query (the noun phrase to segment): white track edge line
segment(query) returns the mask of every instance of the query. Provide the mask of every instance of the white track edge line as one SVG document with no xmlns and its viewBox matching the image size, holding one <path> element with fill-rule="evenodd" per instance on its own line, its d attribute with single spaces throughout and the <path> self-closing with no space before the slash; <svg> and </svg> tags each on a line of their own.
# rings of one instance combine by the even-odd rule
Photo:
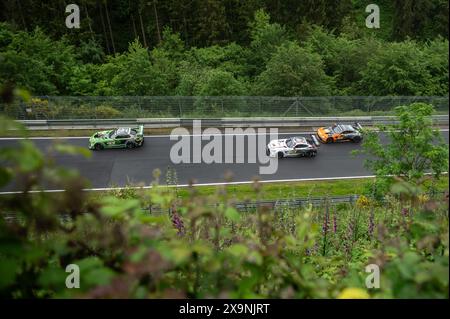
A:
<svg viewBox="0 0 450 319">
<path fill-rule="evenodd" d="M 291 179 L 267 180 L 260 180 L 257 182 L 262 183 L 300 182 L 311 181 L 319 181 L 336 180 L 359 179 L 375 178 L 375 175 L 364 175 L 360 176 L 353 176 L 333 177 L 313 178 Z M 177 187 L 184 188 L 192 186 L 194 187 L 209 186 L 218 186 L 235 185 L 252 184 L 256 181 L 242 181 L 238 182 L 227 182 L 205 183 L 201 183 L 189 185 L 190 184 L 168 185 L 157 185 L 160 187 L 165 187 L 170 188 Z M 104 191 L 128 189 L 150 189 L 155 186 L 150 185 L 145 186 L 140 186 L 118 187 L 95 188 L 91 188 L 83 189 L 83 191 Z M 54 190 L 39 190 L 31 191 L 28 193 L 57 193 L 64 192 L 67 190 L 61 189 Z M 21 194 L 25 192 L 21 191 L 10 191 L 8 192 L 0 192 L 0 195 L 6 195 Z M 447 175 L 449 172 L 443 172 L 442 175 Z M 425 175 L 431 175 L 431 173 L 425 173 Z"/>
</svg>

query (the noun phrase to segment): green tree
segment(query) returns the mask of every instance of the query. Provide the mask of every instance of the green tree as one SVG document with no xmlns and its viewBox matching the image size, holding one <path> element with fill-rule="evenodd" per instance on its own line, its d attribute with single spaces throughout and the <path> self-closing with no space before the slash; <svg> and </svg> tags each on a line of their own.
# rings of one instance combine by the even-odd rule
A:
<svg viewBox="0 0 450 319">
<path fill-rule="evenodd" d="M 424 55 L 424 60 L 425 66 L 430 75 L 432 80 L 433 94 L 441 96 L 448 95 L 449 71 L 449 44 L 448 40 L 441 37 L 436 39 L 425 44 L 423 49 Z"/>
<path fill-rule="evenodd" d="M 437 94 L 440 88 L 435 85 L 433 78 L 427 66 L 427 58 L 420 46 L 414 41 L 406 41 L 404 42 L 386 44 L 378 54 L 372 56 L 369 60 L 366 67 L 361 71 L 362 78 L 359 84 L 360 90 L 366 95 L 401 95 L 405 96 L 412 95 L 433 95 Z"/>
<path fill-rule="evenodd" d="M 250 62 L 254 74 L 259 74 L 264 68 L 264 66 L 271 57 L 276 51 L 278 47 L 287 41 L 289 37 L 284 27 L 277 23 L 270 23 L 270 15 L 261 9 L 255 12 L 254 19 L 249 25 L 250 29 L 251 43 L 250 42 L 251 55 Z"/>
<path fill-rule="evenodd" d="M 341 26 L 343 17 L 351 11 L 352 5 L 351 0 L 332 1 L 328 0 L 305 0 L 301 1 L 293 0 L 286 0 L 282 1 L 267 1 L 267 7 L 268 11 L 277 22 L 281 23 L 292 30 L 297 30 L 303 24 L 313 24 L 320 25 L 327 28 L 329 30 L 339 30 Z"/>
<path fill-rule="evenodd" d="M 225 43 L 229 33 L 229 26 L 227 20 L 226 21 L 225 8 L 223 2 L 219 0 L 195 0 L 191 2 L 191 9 L 193 14 L 190 18 L 194 20 L 193 27 L 193 45 L 197 45 L 199 46 Z"/>
<path fill-rule="evenodd" d="M 80 42 L 77 52 L 78 58 L 80 60 L 84 63 L 92 63 L 99 64 L 104 62 L 105 56 L 103 49 L 97 41 L 90 39 L 89 40 Z"/>
<path fill-rule="evenodd" d="M 71 94 L 79 96 L 80 95 L 84 95 L 88 96 L 90 95 L 94 95 L 95 90 L 96 86 L 96 76 L 98 72 L 98 66 L 91 64 L 82 64 L 84 65 L 75 66 L 72 70 L 71 76 L 68 82 L 68 88 Z"/>
<path fill-rule="evenodd" d="M 204 48 L 193 48 L 187 52 L 186 57 L 187 62 L 198 68 L 219 68 L 228 72 L 230 72 L 235 76 L 247 76 L 249 73 L 247 62 L 248 57 L 250 53 L 247 49 L 235 43 L 231 43 L 224 46 L 215 45 Z"/>
<path fill-rule="evenodd" d="M 260 95 L 297 96 L 319 96 L 330 95 L 333 90 L 333 79 L 325 74 L 324 69 L 324 63 L 319 55 L 311 52 L 304 48 L 299 47 L 296 43 L 291 42 L 280 47 L 267 64 L 266 69 L 257 79 L 255 86 L 255 92 Z"/>
<path fill-rule="evenodd" d="M 242 45 L 250 43 L 250 31 L 248 27 L 249 23 L 253 20 L 254 16 L 254 12 L 263 7 L 265 0 L 249 0 L 245 1 L 237 0 L 223 0 L 224 5 L 225 9 L 226 18 L 229 26 L 229 41 L 238 43 Z"/>
<path fill-rule="evenodd" d="M 99 67 L 99 81 L 97 84 L 97 93 L 104 95 L 169 95 L 170 81 L 169 73 L 166 71 L 168 63 L 167 58 L 162 54 L 155 53 L 158 57 L 155 61 L 151 62 L 151 57 L 147 49 L 142 47 L 138 40 L 130 44 L 128 53 L 118 54 L 113 57 L 109 57 L 108 61 Z"/>
<path fill-rule="evenodd" d="M 383 43 L 371 37 L 360 39 L 350 39 L 345 36 L 336 36 L 328 32 L 321 27 L 314 26 L 308 31 L 308 35 L 303 45 L 310 50 L 320 55 L 324 62 L 326 74 L 335 78 L 335 82 L 338 90 L 338 95 L 346 95 L 357 94 L 366 95 L 362 92 L 358 92 L 357 84 L 362 78 L 361 72 L 366 66 L 370 58 L 377 55 Z"/>
<path fill-rule="evenodd" d="M 198 82 L 195 87 L 194 94 L 201 96 L 225 96 L 230 95 L 232 96 L 245 95 L 246 91 L 245 85 L 234 77 L 232 73 L 218 69 L 212 69 L 205 72 Z"/>
<path fill-rule="evenodd" d="M 234 43 L 224 46 L 213 45 L 205 48 L 193 48 L 186 52 L 185 60 L 181 62 L 178 70 L 180 81 L 176 90 L 178 95 L 224 95 L 219 93 L 229 92 L 233 95 L 240 95 L 247 91 L 243 83 L 248 82 L 248 76 L 249 72 L 247 62 L 248 50 Z M 217 83 L 222 83 L 223 88 L 212 89 Z M 212 77 L 215 75 L 219 77 L 217 80 Z M 231 81 L 226 83 L 226 78 Z M 208 83 L 211 83 L 212 87 Z"/>
<path fill-rule="evenodd" d="M 438 0 L 395 0 L 393 3 L 393 34 L 392 36 L 394 40 L 403 40 L 407 38 L 422 39 L 433 38 L 439 35 L 448 37 L 448 13 L 449 9 L 448 5 L 448 1 Z"/>
<path fill-rule="evenodd" d="M 17 32 L 11 34 L 6 25 L 1 25 L 0 28 L 2 36 L 2 41 L 5 45 L 0 48 L 0 81 L 10 81 L 29 90 L 32 94 L 41 95 L 49 95 L 66 94 L 71 93 L 67 90 L 68 82 L 71 76 L 72 68 L 80 63 L 76 60 L 75 48 L 67 43 L 64 39 L 59 41 L 55 41 L 51 39 L 38 28 L 29 33 L 21 31 Z"/>
<path fill-rule="evenodd" d="M 421 103 L 415 103 L 408 106 L 400 106 L 394 109 L 400 123 L 389 126 L 380 126 L 379 130 L 387 139 L 388 143 L 382 143 L 381 138 L 379 133 L 374 131 L 366 131 L 361 150 L 355 153 L 364 153 L 370 157 L 365 160 L 365 166 L 375 174 L 380 185 L 389 185 L 393 182 L 394 178 L 400 179 L 407 183 L 411 183 L 415 185 L 419 185 L 423 182 L 423 178 L 426 173 L 430 173 L 435 180 L 439 178 L 443 172 L 447 170 L 448 164 L 448 147 L 442 137 L 441 133 L 433 127 L 431 116 L 434 110 L 432 105 Z"/>
<path fill-rule="evenodd" d="M 219 68 L 192 68 L 191 65 L 184 63 L 181 68 L 180 82 L 176 90 L 177 95 L 190 96 L 222 96 L 231 95 L 238 96 L 247 94 L 247 89 L 246 82 L 240 78 L 238 79 L 234 77 L 232 73 Z"/>
<path fill-rule="evenodd" d="M 180 37 L 180 33 L 174 33 L 170 27 L 164 27 L 162 34 L 162 40 L 157 47 L 160 50 L 164 51 L 169 59 L 176 61 L 180 61 L 184 58 L 185 50 L 186 50 L 185 45 L 183 41 Z"/>
</svg>

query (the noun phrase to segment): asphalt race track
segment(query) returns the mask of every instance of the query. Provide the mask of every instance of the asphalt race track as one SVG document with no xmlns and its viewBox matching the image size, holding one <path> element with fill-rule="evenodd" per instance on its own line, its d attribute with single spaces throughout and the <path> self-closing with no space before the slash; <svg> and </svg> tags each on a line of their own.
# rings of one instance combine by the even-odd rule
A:
<svg viewBox="0 0 450 319">
<path fill-rule="evenodd" d="M 364 176 L 373 174 L 364 168 L 362 155 L 350 155 L 351 151 L 360 148 L 359 144 L 349 143 L 321 144 L 316 158 L 285 158 L 278 161 L 278 168 L 275 174 L 266 175 L 259 175 L 259 168 L 268 164 L 260 164 L 257 159 L 256 163 L 248 163 L 247 154 L 244 163 L 236 163 L 237 157 L 233 151 L 233 158 L 227 159 L 235 163 L 221 164 L 190 163 L 172 164 L 170 157 L 171 147 L 178 141 L 171 141 L 168 136 L 146 136 L 144 147 L 129 150 L 125 149 L 117 149 L 97 151 L 92 151 L 92 155 L 89 159 L 76 155 L 57 154 L 52 156 L 57 164 L 61 166 L 78 170 L 81 175 L 90 181 L 90 188 L 105 188 L 115 186 L 124 186 L 128 183 L 143 183 L 148 186 L 151 182 L 153 170 L 159 168 L 162 172 L 160 183 L 165 184 L 165 174 L 168 167 L 175 169 L 177 174 L 178 184 L 187 184 L 191 181 L 196 184 L 215 183 L 224 182 L 226 173 L 231 172 L 233 182 L 251 181 L 258 174 L 261 180 L 288 180 Z M 47 154 L 49 147 L 56 141 L 48 138 L 42 139 L 36 138 L 32 140 L 40 150 Z M 88 148 L 88 138 L 66 138 L 58 141 Z M 0 139 L 0 148 L 17 145 L 17 139 Z M 16 191 L 20 187 L 13 185 L 0 189 L 1 192 Z M 302 136 L 302 134 L 289 133 L 291 134 L 280 134 L 279 139 L 291 136 Z M 442 132 L 443 136 L 447 143 L 449 135 L 448 130 Z M 209 142 L 203 141 L 202 146 Z M 269 139 L 267 135 L 266 139 L 267 143 Z M 246 141 L 246 151 L 248 146 Z M 50 185 L 49 189 L 54 189 Z"/>
</svg>

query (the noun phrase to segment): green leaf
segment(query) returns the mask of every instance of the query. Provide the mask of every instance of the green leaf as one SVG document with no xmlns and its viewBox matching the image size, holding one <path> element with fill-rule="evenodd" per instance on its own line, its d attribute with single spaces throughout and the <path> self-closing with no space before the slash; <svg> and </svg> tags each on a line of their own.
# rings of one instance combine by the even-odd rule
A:
<svg viewBox="0 0 450 319">
<path fill-rule="evenodd" d="M 263 262 L 263 258 L 259 252 L 255 251 L 251 251 L 248 256 L 247 259 L 248 261 L 257 265 L 261 266 Z"/>
<path fill-rule="evenodd" d="M 66 289 L 66 279 L 69 274 L 65 272 L 65 269 L 51 265 L 43 270 L 40 275 L 37 282 L 45 288 L 60 290 Z"/>
<path fill-rule="evenodd" d="M 0 187 L 2 187 L 8 184 L 12 177 L 12 174 L 8 169 L 0 168 Z"/>
<path fill-rule="evenodd" d="M 13 259 L 0 259 L 0 290 L 14 283 L 17 273 L 17 272 L 20 268 L 20 265 L 18 261 Z"/>
<path fill-rule="evenodd" d="M 176 264 L 180 264 L 184 262 L 189 258 L 191 254 L 191 250 L 185 247 L 176 247 L 172 249 L 172 259 Z"/>
<path fill-rule="evenodd" d="M 248 253 L 249 250 L 248 247 L 242 244 L 234 244 L 232 245 L 226 249 L 230 254 L 235 256 L 238 257 L 245 257 Z"/>
<path fill-rule="evenodd" d="M 101 200 L 107 205 L 101 208 L 101 212 L 106 215 L 113 218 L 117 219 L 121 219 L 125 217 L 127 213 L 131 212 L 134 213 L 138 213 L 140 209 L 140 201 L 133 199 L 125 199 L 127 200 L 120 199 L 110 196 L 106 197 Z"/>
<path fill-rule="evenodd" d="M 20 169 L 24 172 L 31 172 L 38 169 L 43 166 L 44 162 L 44 158 L 42 153 L 29 141 L 21 141 L 20 155 L 14 156 L 14 158 L 19 166 Z"/>
<path fill-rule="evenodd" d="M 142 224 L 153 225 L 162 225 L 166 223 L 167 221 L 167 217 L 165 216 L 153 216 L 145 215 L 141 215 L 139 216 L 139 220 Z"/>
<path fill-rule="evenodd" d="M 80 267 L 80 285 L 83 290 L 91 288 L 96 286 L 109 284 L 111 280 L 115 274 L 112 270 L 108 268 L 103 265 L 103 261 L 97 257 L 89 257 L 84 259 L 72 262 Z"/>
<path fill-rule="evenodd" d="M 14 91 L 14 94 L 18 97 L 19 97 L 25 102 L 26 102 L 30 101 L 31 97 L 31 95 L 29 91 L 24 89 L 18 88 L 17 87 Z"/>
<path fill-rule="evenodd" d="M 227 207 L 227 209 L 225 211 L 225 216 L 229 219 L 234 222 L 238 222 L 239 221 L 241 217 L 240 215 L 235 208 L 231 207 Z"/>
<path fill-rule="evenodd" d="M 82 272 L 80 268 L 80 285 L 87 285 L 87 287 L 93 287 L 97 286 L 106 285 L 110 283 L 115 274 L 112 270 L 106 267 L 99 267 L 86 272 Z"/>
</svg>

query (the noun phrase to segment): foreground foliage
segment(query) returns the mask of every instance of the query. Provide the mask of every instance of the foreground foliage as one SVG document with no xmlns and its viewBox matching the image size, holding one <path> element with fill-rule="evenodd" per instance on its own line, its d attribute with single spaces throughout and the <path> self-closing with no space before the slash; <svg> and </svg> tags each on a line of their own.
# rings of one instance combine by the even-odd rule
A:
<svg viewBox="0 0 450 319">
<path fill-rule="evenodd" d="M 390 125 L 382 125 L 378 127 L 378 131 L 366 131 L 361 150 L 355 151 L 355 153 L 362 153 L 370 156 L 365 162 L 365 166 L 377 176 L 376 187 L 378 195 L 383 196 L 396 179 L 403 181 L 395 187 L 409 188 L 409 192 L 420 192 L 419 186 L 428 180 L 425 174 L 431 174 L 434 178 L 431 186 L 435 188 L 435 183 L 444 172 L 448 170 L 448 147 L 439 129 L 433 127 L 433 121 L 431 117 L 434 112 L 433 106 L 425 103 L 415 103 L 407 105 L 395 107 L 395 114 L 398 119 L 398 124 Z M 382 143 L 381 138 L 387 138 L 389 143 Z"/>
<path fill-rule="evenodd" d="M 22 140 L 19 147 L 0 149 L 0 187 L 13 181 L 23 186 L 24 193 L 0 197 L 0 209 L 4 218 L 0 218 L 0 295 L 4 298 L 49 298 L 53 297 L 122 298 L 199 298 L 212 297 L 251 298 L 448 298 L 448 194 L 429 197 L 423 193 L 411 193 L 402 188 L 393 188 L 382 204 L 364 196 L 353 206 L 333 206 L 293 208 L 261 207 L 252 212 L 243 213 L 236 211 L 225 186 L 212 196 L 201 196 L 191 187 L 189 197 L 179 198 L 176 188 L 158 187 L 159 171 L 154 172 L 154 188 L 150 190 L 125 189 L 94 199 L 82 190 L 85 183 L 75 172 L 53 166 L 51 158 L 52 152 L 78 153 L 83 151 L 57 142 L 46 159 L 28 140 Z M 366 269 L 367 264 L 378 264 L 381 270 L 381 288 L 369 290 L 365 289 Z M 70 263 L 80 266 L 80 289 L 66 289 L 66 269 Z M 67 189 L 65 193 L 55 194 L 42 192 L 30 193 L 50 184 Z M 256 180 L 253 188 L 257 198 L 261 198 L 261 185 Z M 0 129 L 9 129 L 17 124 L 2 120 Z"/>
</svg>

